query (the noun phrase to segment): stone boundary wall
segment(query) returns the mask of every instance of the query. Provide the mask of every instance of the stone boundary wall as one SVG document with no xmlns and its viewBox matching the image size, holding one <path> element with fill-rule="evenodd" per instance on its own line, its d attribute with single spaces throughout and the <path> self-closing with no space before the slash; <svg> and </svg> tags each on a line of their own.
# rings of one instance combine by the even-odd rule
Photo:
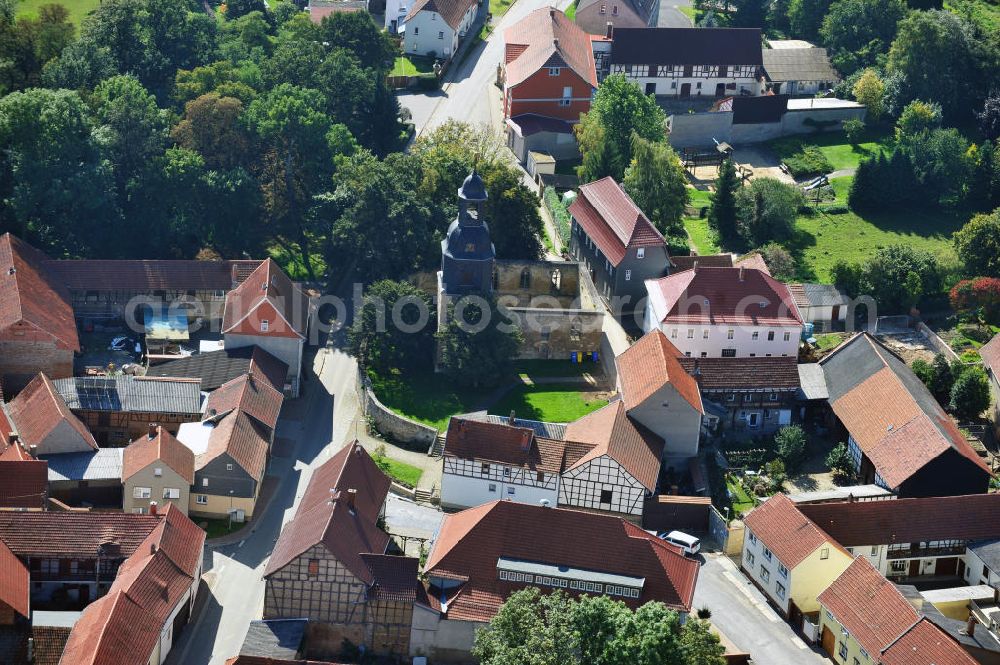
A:
<svg viewBox="0 0 1000 665">
<path fill-rule="evenodd" d="M 439 433 L 436 429 L 397 414 L 380 402 L 372 390 L 369 379 L 359 370 L 357 379 L 359 399 L 361 403 L 363 413 L 369 418 L 375 429 L 384 436 L 394 441 L 404 444 L 409 444 L 426 449 L 433 443 Z"/>
</svg>

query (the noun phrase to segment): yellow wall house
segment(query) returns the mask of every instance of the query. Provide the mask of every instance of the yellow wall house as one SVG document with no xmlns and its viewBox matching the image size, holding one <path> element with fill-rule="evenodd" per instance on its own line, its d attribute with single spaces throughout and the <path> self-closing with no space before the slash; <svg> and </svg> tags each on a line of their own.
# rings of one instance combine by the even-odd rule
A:
<svg viewBox="0 0 1000 665">
<path fill-rule="evenodd" d="M 858 557 L 820 596 L 820 638 L 823 648 L 834 662 L 850 665 L 905 665 L 913 663 L 970 664 L 975 662 L 960 645 L 918 613 L 892 582 L 884 578 L 865 557 Z"/>
<path fill-rule="evenodd" d="M 743 547 L 741 569 L 794 626 L 798 627 L 804 615 L 816 612 L 820 608 L 816 597 L 851 564 L 852 556 L 825 532 L 804 516 L 786 495 L 778 493 L 748 514 L 744 521 L 746 527 Z"/>
<path fill-rule="evenodd" d="M 186 515 L 188 511 L 190 486 L 194 481 L 194 454 L 165 429 L 158 425 L 150 424 L 148 433 L 132 442 L 124 449 L 122 470 L 123 490 L 123 511 L 135 513 L 151 513 L 154 503 L 162 512 L 171 502 Z"/>
</svg>

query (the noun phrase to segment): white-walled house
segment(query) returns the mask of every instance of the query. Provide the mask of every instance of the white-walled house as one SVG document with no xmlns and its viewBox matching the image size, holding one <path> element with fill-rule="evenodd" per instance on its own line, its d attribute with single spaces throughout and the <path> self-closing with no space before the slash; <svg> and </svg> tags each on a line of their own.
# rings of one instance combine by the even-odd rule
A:
<svg viewBox="0 0 1000 665">
<path fill-rule="evenodd" d="M 756 96 L 763 93 L 761 34 L 757 28 L 622 28 L 613 30 L 612 46 L 606 74 L 621 74 L 633 81 L 647 94 L 685 98 L 692 97 L 725 97 L 737 95 Z"/>
<path fill-rule="evenodd" d="M 447 59 L 455 55 L 460 43 L 475 22 L 478 10 L 478 0 L 416 0 L 405 17 L 405 34 L 403 45 L 405 53 L 409 54 Z"/>
<path fill-rule="evenodd" d="M 645 332 L 660 329 L 675 347 L 687 357 L 797 357 L 803 325 L 802 318 L 787 287 L 760 269 L 736 267 L 698 267 L 646 282 L 647 301 L 643 327 Z"/>
</svg>

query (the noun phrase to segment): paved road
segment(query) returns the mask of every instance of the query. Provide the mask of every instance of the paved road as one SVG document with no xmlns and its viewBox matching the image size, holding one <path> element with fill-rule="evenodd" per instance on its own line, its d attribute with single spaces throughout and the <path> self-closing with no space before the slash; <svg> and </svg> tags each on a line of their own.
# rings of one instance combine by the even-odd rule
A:
<svg viewBox="0 0 1000 665">
<path fill-rule="evenodd" d="M 314 468 L 328 459 L 347 439 L 357 406 L 354 384 L 354 359 L 338 350 L 323 351 L 317 356 L 314 368 L 316 372 L 306 384 L 303 404 L 290 404 L 278 427 L 278 435 L 295 441 L 294 452 L 286 458 L 272 457 L 270 473 L 281 479 L 273 497 L 263 513 L 257 517 L 255 530 L 239 543 L 206 551 L 207 598 L 199 600 L 200 611 L 192 619 L 168 658 L 167 665 L 219 665 L 238 653 L 250 621 L 261 617 L 264 591 L 263 569 L 282 525 L 291 519 Z"/>
<path fill-rule="evenodd" d="M 472 49 L 461 63 L 452 67 L 446 75 L 442 90 L 432 94 L 411 92 L 398 95 L 401 104 L 411 109 L 415 126 L 418 133 L 435 127 L 452 118 L 476 124 L 490 125 L 499 131 L 502 118 L 499 92 L 494 83 L 498 66 L 504 54 L 503 31 L 535 9 L 548 6 L 567 7 L 572 0 L 517 0 L 494 25 L 494 29 L 489 38 Z"/>
<path fill-rule="evenodd" d="M 707 607 L 712 611 L 711 621 L 739 648 L 750 653 L 754 662 L 769 665 L 828 665 L 828 660 L 812 649 L 793 633 L 791 627 L 770 608 L 761 593 L 751 585 L 728 558 L 720 555 L 708 555 L 699 575 L 694 597 L 695 608 Z"/>
</svg>

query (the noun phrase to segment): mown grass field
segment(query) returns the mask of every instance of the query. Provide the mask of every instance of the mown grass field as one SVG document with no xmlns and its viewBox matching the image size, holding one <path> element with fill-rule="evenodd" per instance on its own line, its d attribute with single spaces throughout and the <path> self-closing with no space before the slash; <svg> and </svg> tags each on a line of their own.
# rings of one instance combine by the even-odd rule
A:
<svg viewBox="0 0 1000 665">
<path fill-rule="evenodd" d="M 100 6 L 101 0 L 60 0 L 59 4 L 64 5 L 69 11 L 72 22 L 78 25 L 90 12 Z M 27 16 L 37 16 L 39 8 L 43 5 L 48 4 L 52 4 L 54 0 L 21 0 L 17 4 L 17 14 Z"/>
<path fill-rule="evenodd" d="M 578 387 L 542 384 L 534 386 L 521 386 L 513 389 L 488 409 L 490 413 L 507 416 L 513 410 L 519 418 L 563 423 L 573 421 L 606 405 L 608 400 L 594 399 L 587 399 Z"/>
<path fill-rule="evenodd" d="M 377 461 L 385 473 L 394 479 L 409 487 L 416 487 L 423 473 L 421 469 L 415 466 L 387 457 L 380 457 Z"/>
<path fill-rule="evenodd" d="M 799 152 L 803 146 L 816 146 L 831 164 L 834 170 L 856 168 L 861 160 L 878 154 L 879 148 L 890 153 L 894 144 L 891 135 L 881 132 L 868 131 L 856 147 L 847 142 L 843 132 L 827 132 L 816 134 L 785 137 L 766 144 L 783 160 Z"/>
<path fill-rule="evenodd" d="M 416 56 L 411 56 L 403 55 L 395 59 L 393 68 L 390 73 L 390 76 L 414 76 L 420 74 L 433 73 L 433 59 Z"/>
</svg>

